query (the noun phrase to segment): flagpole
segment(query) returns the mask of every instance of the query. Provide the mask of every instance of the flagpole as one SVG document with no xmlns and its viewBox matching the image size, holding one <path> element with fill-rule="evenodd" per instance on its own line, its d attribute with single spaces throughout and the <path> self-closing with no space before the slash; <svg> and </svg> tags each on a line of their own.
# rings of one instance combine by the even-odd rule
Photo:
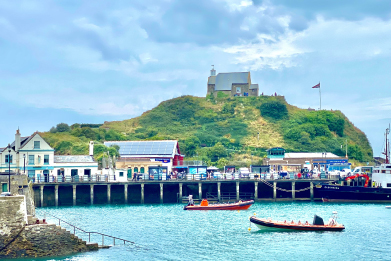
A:
<svg viewBox="0 0 391 261">
<path fill-rule="evenodd" d="M 321 94 L 320 81 L 319 82 L 319 88 L 320 102 L 320 111 L 321 109 Z"/>
</svg>

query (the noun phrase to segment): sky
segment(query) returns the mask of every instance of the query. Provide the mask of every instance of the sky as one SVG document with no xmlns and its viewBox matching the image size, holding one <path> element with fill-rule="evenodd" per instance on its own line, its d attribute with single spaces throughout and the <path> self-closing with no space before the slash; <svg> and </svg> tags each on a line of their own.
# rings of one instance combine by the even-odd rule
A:
<svg viewBox="0 0 391 261">
<path fill-rule="evenodd" d="M 321 88 L 322 109 L 341 110 L 353 124 L 366 134 L 373 148 L 374 156 L 380 156 L 384 146 L 384 133 L 391 120 L 391 2 L 387 0 L 324 1 L 316 0 L 159 0 L 127 1 L 38 0 L 16 1 L 0 0 L 0 108 L 2 119 L 0 126 L 0 147 L 5 146 L 14 140 L 15 131 L 19 126 L 22 136 L 29 136 L 35 131 L 47 131 L 58 123 L 99 123 L 136 117 L 158 105 L 162 101 L 184 95 L 206 96 L 207 80 L 212 64 L 218 72 L 231 72 L 250 71 L 253 83 L 259 83 L 260 93 L 284 95 L 288 103 L 303 108 L 319 108 L 319 90 L 310 88 L 320 82 Z"/>
</svg>

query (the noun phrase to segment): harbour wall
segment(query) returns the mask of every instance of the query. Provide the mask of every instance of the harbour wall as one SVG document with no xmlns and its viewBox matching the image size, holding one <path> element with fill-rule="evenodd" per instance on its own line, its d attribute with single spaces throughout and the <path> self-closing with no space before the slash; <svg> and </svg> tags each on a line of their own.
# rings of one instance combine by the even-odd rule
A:
<svg viewBox="0 0 391 261">
<path fill-rule="evenodd" d="M 70 254 L 98 249 L 98 244 L 88 244 L 64 229 L 58 226 L 49 224 L 35 224 L 41 223 L 32 216 L 28 214 L 26 195 L 19 195 L 14 196 L 0 197 L 0 259 L 7 258 L 35 257 L 56 256 L 61 256 Z"/>
<path fill-rule="evenodd" d="M 34 184 L 34 200 L 37 207 L 55 206 L 89 205 L 96 204 L 139 204 L 162 203 L 174 203 L 181 202 L 191 195 L 196 199 L 207 198 L 211 200 L 222 201 L 229 201 L 243 199 L 253 199 L 256 201 L 280 201 L 303 200 L 312 200 L 317 199 L 313 189 L 315 183 L 320 181 L 308 180 L 269 180 L 265 181 L 253 180 L 224 180 L 182 181 L 149 181 L 109 183 L 97 182 L 69 183 L 46 183 Z"/>
</svg>

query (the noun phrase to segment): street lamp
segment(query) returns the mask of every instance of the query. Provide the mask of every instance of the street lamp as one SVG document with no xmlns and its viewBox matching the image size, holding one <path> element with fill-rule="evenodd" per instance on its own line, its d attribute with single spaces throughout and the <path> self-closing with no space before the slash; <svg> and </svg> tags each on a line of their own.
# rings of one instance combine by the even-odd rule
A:
<svg viewBox="0 0 391 261">
<path fill-rule="evenodd" d="M 11 192 L 11 187 L 10 189 L 11 184 L 10 179 L 11 174 L 10 170 L 11 158 L 10 156 L 11 150 L 10 144 L 8 144 L 8 161 L 9 165 L 8 163 L 9 167 L 8 175 L 9 177 L 8 192 Z"/>
<path fill-rule="evenodd" d="M 26 174 L 25 171 L 25 162 L 26 156 L 27 155 L 23 154 L 24 162 L 24 174 Z"/>
</svg>

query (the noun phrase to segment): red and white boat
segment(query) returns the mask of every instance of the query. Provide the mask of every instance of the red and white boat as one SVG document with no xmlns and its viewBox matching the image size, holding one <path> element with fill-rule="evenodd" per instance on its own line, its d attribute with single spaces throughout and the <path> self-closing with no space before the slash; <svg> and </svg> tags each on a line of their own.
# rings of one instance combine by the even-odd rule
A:
<svg viewBox="0 0 391 261">
<path fill-rule="evenodd" d="M 268 230 L 279 231 L 283 230 L 288 231 L 296 230 L 301 231 L 341 231 L 345 229 L 344 225 L 337 223 L 337 212 L 333 212 L 333 214 L 328 223 L 329 224 L 324 224 L 323 219 L 315 214 L 313 224 L 309 224 L 307 220 L 305 223 L 298 222 L 296 223 L 293 221 L 289 222 L 285 221 L 273 221 L 270 219 L 266 219 L 258 218 L 254 216 L 250 217 L 250 222 L 254 223 L 256 226 L 262 230 Z"/>
<path fill-rule="evenodd" d="M 247 210 L 254 202 L 254 200 L 240 201 L 233 203 L 225 203 L 209 204 L 207 200 L 205 199 L 201 201 L 203 202 L 199 205 L 190 204 L 184 207 L 184 210 Z"/>
</svg>

